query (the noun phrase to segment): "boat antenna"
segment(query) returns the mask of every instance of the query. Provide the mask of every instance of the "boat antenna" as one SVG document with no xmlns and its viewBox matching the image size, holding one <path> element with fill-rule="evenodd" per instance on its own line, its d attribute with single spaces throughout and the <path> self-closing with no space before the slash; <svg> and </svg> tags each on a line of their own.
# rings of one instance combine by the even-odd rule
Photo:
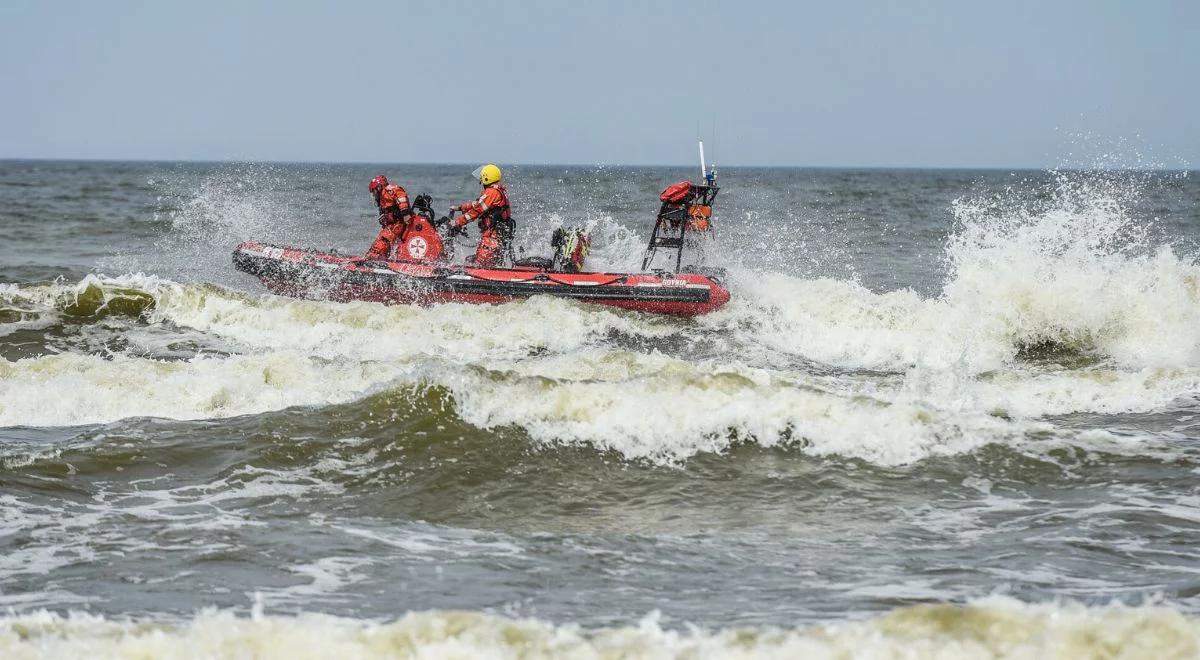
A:
<svg viewBox="0 0 1200 660">
<path fill-rule="evenodd" d="M 710 186 L 715 183 L 716 173 L 716 168 L 715 163 L 710 169 L 707 165 L 706 166 L 703 139 L 698 140 L 701 169 L 701 173 L 707 184 Z"/>
<path fill-rule="evenodd" d="M 714 116 L 712 123 L 711 141 L 713 161 L 710 172 L 713 180 L 710 184 L 715 183 L 717 173 L 716 156 L 716 121 Z"/>
</svg>

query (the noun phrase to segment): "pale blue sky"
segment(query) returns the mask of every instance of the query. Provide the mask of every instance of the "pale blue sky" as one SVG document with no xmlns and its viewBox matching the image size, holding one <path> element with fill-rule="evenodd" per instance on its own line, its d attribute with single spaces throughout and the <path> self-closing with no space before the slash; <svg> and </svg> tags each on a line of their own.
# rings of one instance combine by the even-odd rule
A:
<svg viewBox="0 0 1200 660">
<path fill-rule="evenodd" d="M 725 165 L 935 166 L 1042 166 L 1062 163 L 1067 153 L 1118 144 L 1171 166 L 1200 165 L 1200 1 L 814 2 L 523 2 L 403 2 L 63 1 L 1 0 L 0 16 L 0 157 L 512 163 L 691 163 L 697 129 L 707 137 L 716 125 L 716 157 Z"/>
</svg>

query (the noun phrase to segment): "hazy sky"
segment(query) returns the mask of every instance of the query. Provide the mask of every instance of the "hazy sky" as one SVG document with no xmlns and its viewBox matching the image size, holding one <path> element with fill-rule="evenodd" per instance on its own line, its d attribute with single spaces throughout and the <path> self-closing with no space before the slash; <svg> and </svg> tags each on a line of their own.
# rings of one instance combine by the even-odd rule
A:
<svg viewBox="0 0 1200 660">
<path fill-rule="evenodd" d="M 700 2 L 617 1 L 243 2 L 206 0 L 85 2 L 0 0 L 0 157 L 298 160 L 399 162 L 600 163 L 691 163 L 696 134 L 716 134 L 716 157 L 725 165 L 1034 166 L 1061 164 L 1070 152 L 1101 151 L 1113 144 L 1170 166 L 1200 164 L 1200 1 L 1184 1 Z"/>
</svg>

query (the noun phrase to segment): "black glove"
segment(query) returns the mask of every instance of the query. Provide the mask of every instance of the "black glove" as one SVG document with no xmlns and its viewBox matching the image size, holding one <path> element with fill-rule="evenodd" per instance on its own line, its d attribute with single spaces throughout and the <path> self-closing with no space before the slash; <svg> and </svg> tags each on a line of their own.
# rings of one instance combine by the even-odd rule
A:
<svg viewBox="0 0 1200 660">
<path fill-rule="evenodd" d="M 449 232 L 451 236 L 465 235 L 466 231 L 465 226 L 452 226 Z"/>
<path fill-rule="evenodd" d="M 433 221 L 433 225 L 438 228 L 440 228 L 450 223 L 450 218 L 446 216 L 441 217 L 437 219 L 438 220 Z"/>
</svg>

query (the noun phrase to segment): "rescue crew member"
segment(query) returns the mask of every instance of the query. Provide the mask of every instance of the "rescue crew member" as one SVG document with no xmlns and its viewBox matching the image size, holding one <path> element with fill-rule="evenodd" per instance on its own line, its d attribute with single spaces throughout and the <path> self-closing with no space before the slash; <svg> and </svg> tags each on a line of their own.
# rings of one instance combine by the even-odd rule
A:
<svg viewBox="0 0 1200 660">
<path fill-rule="evenodd" d="M 413 213 L 406 191 L 400 186 L 389 182 L 386 176 L 380 174 L 371 180 L 368 187 L 369 191 L 373 196 L 379 211 L 379 221 L 381 229 L 376 239 L 366 254 L 366 259 L 394 259 L 406 232 Z"/>
<path fill-rule="evenodd" d="M 488 163 L 474 172 L 483 188 L 481 196 L 473 202 L 466 202 L 456 207 L 451 207 L 451 212 L 461 211 L 462 215 L 453 220 L 453 228 L 458 231 L 471 222 L 479 220 L 481 234 L 480 241 L 473 259 L 475 264 L 482 267 L 499 266 L 511 244 L 515 224 L 511 218 L 510 204 L 502 180 L 501 169 L 494 164 Z"/>
</svg>

